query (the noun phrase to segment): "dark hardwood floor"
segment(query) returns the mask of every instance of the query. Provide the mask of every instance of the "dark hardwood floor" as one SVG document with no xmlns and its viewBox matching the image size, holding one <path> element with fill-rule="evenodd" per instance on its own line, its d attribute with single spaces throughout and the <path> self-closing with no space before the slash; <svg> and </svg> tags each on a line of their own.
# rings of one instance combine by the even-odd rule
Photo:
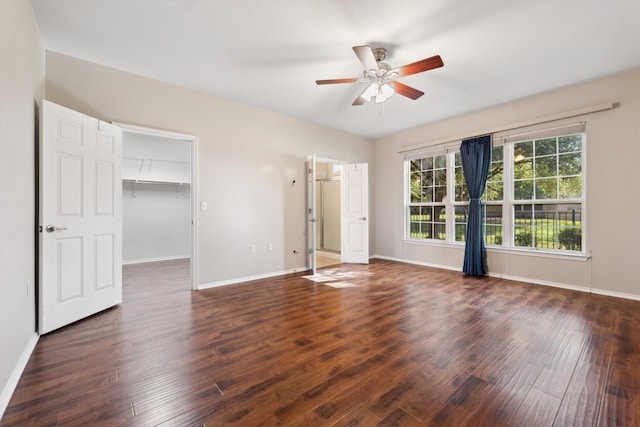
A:
<svg viewBox="0 0 640 427">
<path fill-rule="evenodd" d="M 184 260 L 124 267 L 124 304 L 41 337 L 0 424 L 4 426 L 100 426 L 171 426 L 333 426 L 640 426 L 640 302 L 489 278 L 468 278 L 460 273 L 378 260 L 369 265 L 345 265 L 324 269 L 314 281 L 297 274 L 194 292 L 187 288 L 188 265 Z"/>
</svg>

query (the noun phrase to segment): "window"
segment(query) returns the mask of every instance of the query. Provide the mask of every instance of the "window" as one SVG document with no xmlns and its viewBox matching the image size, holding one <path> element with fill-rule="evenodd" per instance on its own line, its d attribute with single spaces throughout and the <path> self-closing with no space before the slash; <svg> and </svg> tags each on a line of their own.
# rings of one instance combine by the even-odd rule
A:
<svg viewBox="0 0 640 427">
<path fill-rule="evenodd" d="M 482 196 L 485 240 L 486 246 L 501 246 L 537 250 L 582 252 L 584 247 L 582 235 L 583 213 L 584 123 L 530 133 L 494 138 L 490 168 L 485 190 Z M 406 157 L 408 186 L 407 203 L 407 239 L 459 242 L 465 241 L 469 197 L 464 178 L 458 141 L 454 146 L 430 153 L 416 154 Z"/>
<path fill-rule="evenodd" d="M 410 170 L 409 237 L 413 238 L 446 240 L 446 231 L 445 227 L 446 215 L 444 200 L 447 192 L 447 168 L 445 154 L 410 160 Z"/>
<path fill-rule="evenodd" d="M 514 143 L 513 150 L 514 201 L 513 205 L 514 219 L 514 245 L 518 247 L 540 248 L 544 249 L 582 251 L 581 225 L 582 221 L 582 133 L 560 137 L 531 140 Z"/>
</svg>

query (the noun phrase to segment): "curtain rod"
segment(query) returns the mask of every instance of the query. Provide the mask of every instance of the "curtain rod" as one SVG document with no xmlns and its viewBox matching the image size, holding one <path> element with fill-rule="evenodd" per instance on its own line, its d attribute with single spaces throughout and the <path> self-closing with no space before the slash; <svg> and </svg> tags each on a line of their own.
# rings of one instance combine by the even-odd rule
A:
<svg viewBox="0 0 640 427">
<path fill-rule="evenodd" d="M 454 138 L 450 137 L 437 140 L 431 142 L 402 147 L 397 153 L 402 154 L 412 151 L 420 149 L 435 147 L 475 136 L 496 133 L 554 121 L 578 116 L 603 111 L 614 109 L 614 104 L 610 102 L 589 106 L 567 111 L 524 121 L 500 126 L 475 132 L 466 133 L 460 136 Z"/>
</svg>

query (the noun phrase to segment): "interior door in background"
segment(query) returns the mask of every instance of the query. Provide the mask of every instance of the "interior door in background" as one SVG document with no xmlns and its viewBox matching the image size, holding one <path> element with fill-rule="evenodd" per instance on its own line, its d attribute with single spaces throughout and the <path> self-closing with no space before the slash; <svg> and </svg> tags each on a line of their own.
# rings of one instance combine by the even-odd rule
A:
<svg viewBox="0 0 640 427">
<path fill-rule="evenodd" d="M 342 171 L 343 200 L 342 207 L 342 262 L 368 264 L 369 260 L 369 220 L 368 197 L 368 163 L 344 165 Z"/>
<path fill-rule="evenodd" d="M 122 132 L 120 128 L 45 100 L 41 108 L 39 170 L 39 332 L 46 333 L 118 304 L 122 302 L 122 191 L 121 178 L 122 156 Z"/>
</svg>

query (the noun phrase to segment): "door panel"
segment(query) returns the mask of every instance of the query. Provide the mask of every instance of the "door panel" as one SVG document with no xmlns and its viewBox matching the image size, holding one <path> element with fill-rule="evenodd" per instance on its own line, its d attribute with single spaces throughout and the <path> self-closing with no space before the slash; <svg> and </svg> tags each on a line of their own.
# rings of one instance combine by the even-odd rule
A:
<svg viewBox="0 0 640 427">
<path fill-rule="evenodd" d="M 122 275 L 121 270 L 122 248 L 121 186 L 120 182 L 122 158 L 122 131 L 117 127 L 44 100 L 41 112 L 39 211 L 39 287 L 40 333 L 46 333 L 120 303 L 122 299 Z"/>
<path fill-rule="evenodd" d="M 342 261 L 348 263 L 361 263 L 368 264 L 369 260 L 369 226 L 368 197 L 368 164 L 350 164 L 343 167 L 342 175 L 344 204 L 343 202 L 343 214 Z"/>
</svg>

